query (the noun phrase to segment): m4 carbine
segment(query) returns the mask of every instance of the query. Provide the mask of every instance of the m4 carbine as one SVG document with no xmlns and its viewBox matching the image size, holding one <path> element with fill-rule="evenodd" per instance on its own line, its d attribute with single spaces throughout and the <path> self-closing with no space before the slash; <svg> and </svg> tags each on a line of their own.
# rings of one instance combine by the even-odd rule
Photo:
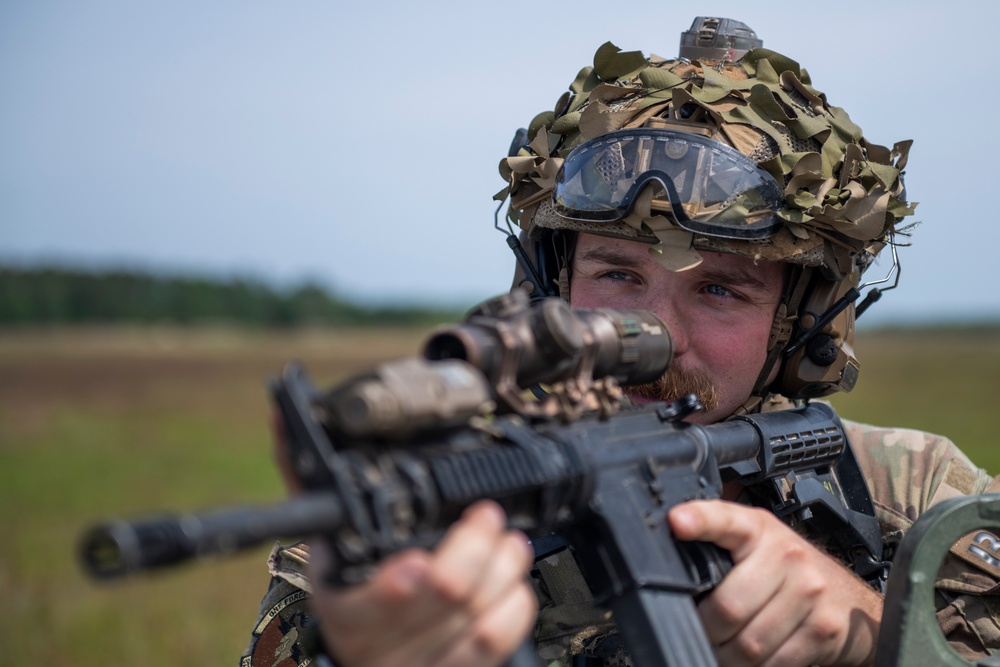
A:
<svg viewBox="0 0 1000 667">
<path fill-rule="evenodd" d="M 665 517 L 673 506 L 692 499 L 719 498 L 725 482 L 740 482 L 757 504 L 807 531 L 876 587 L 885 582 L 881 537 L 867 488 L 836 413 L 824 404 L 744 417 L 706 426 L 684 423 L 683 418 L 701 407 L 694 398 L 628 407 L 621 387 L 656 380 L 666 369 L 673 353 L 664 323 L 648 312 L 572 308 L 556 298 L 531 304 L 517 292 L 485 304 L 462 323 L 432 334 L 421 357 L 390 362 L 326 391 L 317 391 L 298 367 L 289 365 L 270 389 L 282 423 L 290 461 L 304 494 L 271 508 L 243 508 L 98 525 L 85 535 L 81 551 L 84 565 L 93 576 L 105 578 L 288 537 L 310 536 L 326 540 L 339 563 L 330 580 L 348 584 L 362 580 L 370 567 L 400 548 L 433 545 L 469 504 L 489 497 L 504 507 L 511 524 L 542 544 L 556 536 L 572 548 L 597 602 L 610 606 L 634 663 L 643 667 L 716 664 L 694 606 L 696 598 L 716 586 L 731 566 L 729 555 L 711 544 L 677 542 L 672 537 Z"/>
</svg>

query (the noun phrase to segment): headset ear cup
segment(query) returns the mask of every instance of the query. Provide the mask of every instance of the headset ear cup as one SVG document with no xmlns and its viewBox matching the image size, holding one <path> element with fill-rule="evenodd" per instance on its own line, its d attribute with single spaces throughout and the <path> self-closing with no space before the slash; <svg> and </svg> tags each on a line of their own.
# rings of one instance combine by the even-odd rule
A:
<svg viewBox="0 0 1000 667">
<path fill-rule="evenodd" d="M 813 337 L 806 346 L 806 355 L 810 361 L 818 366 L 826 367 L 831 365 L 836 361 L 838 354 L 838 348 L 836 342 L 833 337 L 826 333 L 822 333 Z"/>
<path fill-rule="evenodd" d="M 851 303 L 806 343 L 789 356 L 784 356 L 778 377 L 771 390 L 793 400 L 800 400 L 822 397 L 838 392 L 847 392 L 852 390 L 858 378 L 860 366 L 853 350 L 853 342 L 855 326 L 855 305 Z M 815 276 L 799 310 L 798 326 L 792 336 L 792 340 L 819 320 L 826 311 L 858 283 L 858 277 L 855 273 L 851 278 L 840 281 L 831 280 L 820 275 Z"/>
</svg>

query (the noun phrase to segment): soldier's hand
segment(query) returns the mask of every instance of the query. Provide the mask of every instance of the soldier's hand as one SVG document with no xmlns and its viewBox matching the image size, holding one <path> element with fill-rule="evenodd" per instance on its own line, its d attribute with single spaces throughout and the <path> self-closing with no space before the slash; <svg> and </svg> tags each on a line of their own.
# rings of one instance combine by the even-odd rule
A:
<svg viewBox="0 0 1000 667">
<path fill-rule="evenodd" d="M 450 530 L 434 552 L 411 550 L 386 559 L 367 583 L 343 590 L 322 589 L 318 584 L 311 600 L 326 643 L 338 667 L 490 666 L 503 664 L 533 628 L 538 607 L 527 577 L 534 554 L 524 534 L 506 529 L 504 512 L 497 504 L 486 501 L 474 504 Z M 330 557 L 320 544 L 311 546 L 311 579 L 320 582 Z"/>
<path fill-rule="evenodd" d="M 868 665 L 873 661 L 882 609 L 882 597 L 845 567 L 806 541 L 768 511 L 719 500 L 688 502 L 673 509 L 668 519 L 677 539 L 709 541 L 731 552 L 735 566 L 718 587 L 699 603 L 698 611 L 718 660 L 723 667 L 753 666 Z"/>
</svg>

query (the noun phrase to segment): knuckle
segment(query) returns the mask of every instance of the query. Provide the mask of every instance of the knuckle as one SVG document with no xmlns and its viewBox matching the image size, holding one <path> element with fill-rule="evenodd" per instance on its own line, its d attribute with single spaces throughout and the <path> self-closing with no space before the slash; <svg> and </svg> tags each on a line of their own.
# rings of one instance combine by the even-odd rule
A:
<svg viewBox="0 0 1000 667">
<path fill-rule="evenodd" d="M 498 624 L 479 624 L 473 638 L 477 654 L 493 656 L 502 654 L 509 650 L 511 644 L 511 640 L 504 627 L 498 627 Z"/>
<path fill-rule="evenodd" d="M 738 515 L 734 513 L 730 514 L 729 521 L 735 525 L 740 525 L 744 526 L 744 530 L 748 530 L 757 544 L 766 544 L 767 538 L 773 534 L 769 529 L 773 525 L 774 515 L 762 508 L 756 507 L 740 507 L 741 513 Z"/>
<path fill-rule="evenodd" d="M 733 647 L 737 656 L 745 663 L 753 665 L 760 663 L 763 659 L 767 657 L 765 644 L 760 640 L 756 638 L 741 635 L 733 641 Z"/>
<path fill-rule="evenodd" d="M 786 566 L 793 567 L 800 567 L 810 562 L 811 550 L 806 543 L 799 539 L 783 541 L 778 548 L 781 559 Z"/>
<path fill-rule="evenodd" d="M 774 516 L 768 511 L 759 507 L 741 507 L 746 513 L 746 520 L 750 521 L 758 529 L 771 520 Z"/>
<path fill-rule="evenodd" d="M 837 640 L 841 635 L 843 631 L 843 627 L 838 616 L 830 611 L 817 610 L 811 616 L 808 626 L 809 633 L 813 641 L 818 644 L 828 644 Z"/>
<path fill-rule="evenodd" d="M 817 562 L 817 557 L 826 558 L 805 541 L 795 540 L 782 545 L 780 555 L 782 566 L 789 575 L 789 581 L 793 582 L 798 595 L 804 599 L 812 601 L 819 600 L 830 593 L 832 584 L 822 563 Z"/>
<path fill-rule="evenodd" d="M 801 589 L 801 594 L 806 598 L 810 600 L 816 600 L 825 596 L 828 592 L 830 588 L 828 581 L 820 576 L 811 576 L 804 579 Z"/>
<path fill-rule="evenodd" d="M 500 615 L 485 613 L 478 618 L 473 635 L 473 640 L 479 654 L 485 654 L 494 656 L 509 653 L 521 638 L 531 631 L 538 611 L 538 602 L 530 585 L 523 581 L 505 600 L 497 602 L 492 612 L 501 611 Z"/>
<path fill-rule="evenodd" d="M 448 572 L 438 569 L 434 569 L 428 579 L 428 586 L 435 596 L 447 603 L 453 605 L 459 605 L 468 599 L 473 588 L 473 582 L 462 573 L 454 571 Z"/>
<path fill-rule="evenodd" d="M 717 620 L 726 625 L 732 626 L 742 624 L 747 615 L 747 607 L 743 602 L 734 596 L 728 596 L 713 601 L 713 614 Z"/>
</svg>

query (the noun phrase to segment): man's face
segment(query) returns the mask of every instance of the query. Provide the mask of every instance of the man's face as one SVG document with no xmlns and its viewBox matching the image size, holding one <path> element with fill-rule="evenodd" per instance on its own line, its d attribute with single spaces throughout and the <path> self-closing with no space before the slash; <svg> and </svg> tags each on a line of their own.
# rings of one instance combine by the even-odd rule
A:
<svg viewBox="0 0 1000 667">
<path fill-rule="evenodd" d="M 663 399 L 672 399 L 694 390 L 689 384 L 697 380 L 714 388 L 716 398 L 706 410 L 691 417 L 688 421 L 704 423 L 716 422 L 728 416 L 748 398 L 765 360 L 768 339 L 781 294 L 786 266 L 729 254 L 701 252 L 704 260 L 698 267 L 675 273 L 660 265 L 649 253 L 646 243 L 580 234 L 574 255 L 570 294 L 572 306 L 647 310 L 656 313 L 667 325 L 673 338 L 674 358 L 670 367 L 681 374 Z"/>
</svg>

